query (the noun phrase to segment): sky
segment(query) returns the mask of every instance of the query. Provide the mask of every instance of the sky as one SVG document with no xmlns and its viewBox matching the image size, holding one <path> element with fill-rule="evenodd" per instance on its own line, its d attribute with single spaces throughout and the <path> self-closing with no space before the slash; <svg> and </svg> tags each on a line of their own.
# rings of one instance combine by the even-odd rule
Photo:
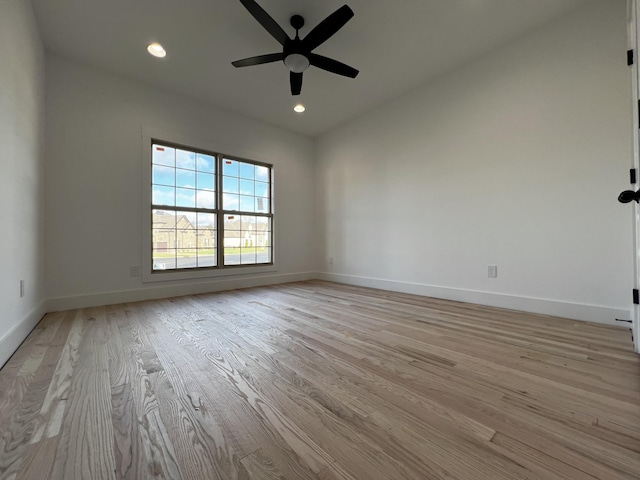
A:
<svg viewBox="0 0 640 480">
<path fill-rule="evenodd" d="M 215 174 L 215 156 L 159 145 L 153 145 L 152 171 L 153 193 L 152 204 L 159 205 L 193 208 L 216 209 Z M 269 167 L 223 158 L 222 201 L 224 210 L 238 210 L 246 212 L 269 213 L 270 201 Z"/>
</svg>

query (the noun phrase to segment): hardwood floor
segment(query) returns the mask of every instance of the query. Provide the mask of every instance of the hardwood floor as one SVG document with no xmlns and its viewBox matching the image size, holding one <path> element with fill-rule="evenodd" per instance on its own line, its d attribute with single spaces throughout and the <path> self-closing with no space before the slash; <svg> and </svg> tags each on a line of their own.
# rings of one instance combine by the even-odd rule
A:
<svg viewBox="0 0 640 480">
<path fill-rule="evenodd" d="M 640 357 L 633 353 L 629 330 L 524 313 L 315 281 L 48 314 L 0 372 L 0 479 L 293 479 L 397 480 L 420 479 L 498 480 L 503 479 L 591 479 L 614 480 L 640 478 Z"/>
</svg>

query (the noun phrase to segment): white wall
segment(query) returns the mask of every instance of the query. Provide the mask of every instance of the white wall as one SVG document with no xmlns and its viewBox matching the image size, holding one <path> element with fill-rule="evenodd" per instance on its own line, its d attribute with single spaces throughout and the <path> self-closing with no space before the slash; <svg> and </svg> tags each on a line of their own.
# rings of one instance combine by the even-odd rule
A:
<svg viewBox="0 0 640 480">
<path fill-rule="evenodd" d="M 44 178 L 43 171 L 44 108 L 44 53 L 30 3 L 22 0 L 2 0 L 0 5 L 0 216 L 2 223 L 0 230 L 0 332 L 0 368 L 43 315 L 44 292 L 43 233 L 44 216 L 43 203 Z M 24 297 L 20 298 L 20 279 L 25 281 Z"/>
<path fill-rule="evenodd" d="M 596 1 L 544 28 L 444 76 L 415 91 L 321 137 L 317 144 L 318 217 L 324 220 L 319 248 L 322 277 L 352 283 L 604 322 L 629 317 L 632 283 L 631 210 L 615 202 L 619 192 L 627 187 L 630 162 L 630 75 L 625 63 L 626 13 L 624 0 L 602 2 Z M 487 279 L 487 264 L 498 264 L 498 279 Z"/>
<path fill-rule="evenodd" d="M 312 277 L 316 267 L 314 263 L 314 185 L 313 143 L 309 138 L 294 134 L 96 69 L 50 55 L 47 59 L 47 148 L 46 272 L 49 309 L 56 309 L 182 294 Z M 141 283 L 140 277 L 130 277 L 130 266 L 142 265 L 141 208 L 142 177 L 141 131 L 142 127 L 202 140 L 220 151 L 274 164 L 276 180 L 275 203 L 278 271 L 263 275 L 224 277 L 210 281 Z"/>
</svg>

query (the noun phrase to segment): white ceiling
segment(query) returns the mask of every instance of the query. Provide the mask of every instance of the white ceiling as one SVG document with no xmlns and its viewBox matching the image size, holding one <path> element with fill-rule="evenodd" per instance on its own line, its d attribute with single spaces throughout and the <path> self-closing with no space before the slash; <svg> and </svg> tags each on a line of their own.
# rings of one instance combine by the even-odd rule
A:
<svg viewBox="0 0 640 480">
<path fill-rule="evenodd" d="M 303 134 L 316 136 L 426 82 L 436 76 L 515 38 L 589 1 L 582 0 L 258 0 L 259 4 L 292 36 L 294 31 L 289 24 L 290 15 L 301 14 L 307 23 L 300 32 L 301 39 L 318 23 L 347 1 L 356 16 L 315 52 L 346 63 L 360 70 L 357 79 L 349 79 L 311 67 L 305 72 L 302 93 L 298 98 L 290 95 L 288 69 L 280 62 L 236 69 L 230 61 L 257 55 L 281 51 L 281 47 L 256 21 L 237 0 L 32 0 L 45 46 L 51 52 L 105 69 Z M 153 41 L 161 42 L 169 53 L 165 59 L 155 59 L 146 52 L 146 46 Z M 306 105 L 308 111 L 301 115 L 293 112 L 292 107 L 300 101 Z"/>
</svg>

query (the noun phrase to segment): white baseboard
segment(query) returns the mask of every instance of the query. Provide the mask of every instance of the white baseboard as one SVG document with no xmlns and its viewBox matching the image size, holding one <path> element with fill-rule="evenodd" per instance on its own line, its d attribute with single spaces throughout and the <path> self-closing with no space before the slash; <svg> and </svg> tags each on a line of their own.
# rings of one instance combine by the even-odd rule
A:
<svg viewBox="0 0 640 480">
<path fill-rule="evenodd" d="M 17 323 L 15 327 L 0 338 L 0 367 L 6 362 L 47 312 L 139 301 L 251 287 L 318 279 L 347 284 L 490 306 L 523 311 L 572 319 L 621 326 L 615 319 L 631 319 L 631 311 L 627 309 L 527 297 L 487 292 L 468 290 L 375 278 L 322 272 L 303 272 L 292 274 L 266 275 L 237 278 L 229 278 L 182 285 L 159 285 L 140 289 L 75 296 L 52 298 L 43 302 Z"/>
<path fill-rule="evenodd" d="M 205 282 L 176 285 L 159 284 L 140 289 L 75 296 L 53 298 L 47 299 L 46 306 L 48 312 L 60 311 L 65 310 L 140 301 L 228 290 L 309 280 L 317 278 L 316 272 L 303 272 L 292 274 L 283 274 L 252 276 L 230 277 L 223 279 L 209 280 Z"/>
<path fill-rule="evenodd" d="M 615 319 L 631 319 L 631 311 L 626 309 L 568 302 L 487 292 L 477 291 L 382 279 L 324 272 L 319 272 L 317 278 L 324 280 L 353 285 L 406 293 L 430 297 L 522 311 L 610 325 L 626 326 Z"/>
<path fill-rule="evenodd" d="M 46 302 L 43 302 L 36 307 L 28 314 L 19 321 L 16 325 L 0 338 L 0 369 L 4 365 L 27 337 L 46 313 Z"/>
</svg>

